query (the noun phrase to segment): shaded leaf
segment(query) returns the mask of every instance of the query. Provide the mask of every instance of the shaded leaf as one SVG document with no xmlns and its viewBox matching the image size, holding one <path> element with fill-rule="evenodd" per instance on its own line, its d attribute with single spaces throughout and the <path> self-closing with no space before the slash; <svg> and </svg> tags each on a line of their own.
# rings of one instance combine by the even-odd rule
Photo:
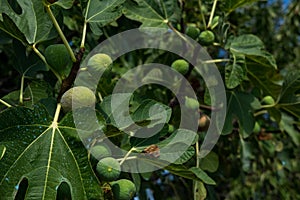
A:
<svg viewBox="0 0 300 200">
<path fill-rule="evenodd" d="M 232 89 L 238 86 L 246 77 L 247 71 L 245 63 L 245 57 L 244 55 L 234 54 L 232 55 L 233 59 L 232 63 L 228 63 L 225 67 L 225 81 L 227 88 Z"/>
<path fill-rule="evenodd" d="M 284 80 L 279 98 L 279 103 L 278 101 L 279 106 L 291 114 L 298 118 L 300 118 L 300 71 L 292 71 L 284 77 Z"/>
<path fill-rule="evenodd" d="M 295 121 L 294 120 L 292 117 L 287 115 L 288 114 L 282 113 L 281 123 L 280 121 L 279 125 L 281 130 L 286 132 L 291 138 L 294 143 L 298 146 L 300 145 L 300 137 L 299 130 L 297 130 L 294 126 Z"/>
<path fill-rule="evenodd" d="M 223 10 L 229 14 L 229 13 L 233 11 L 239 7 L 258 1 L 259 0 L 225 0 L 223 4 L 222 9 Z"/>
<path fill-rule="evenodd" d="M 207 184 L 214 185 L 216 184 L 214 180 L 207 175 L 204 171 L 199 168 L 195 167 L 191 167 L 193 168 L 190 168 L 190 172 L 191 171 L 202 181 Z"/>
<path fill-rule="evenodd" d="M 223 134 L 227 134 L 231 133 L 233 129 L 233 125 L 232 124 L 234 119 L 237 119 L 239 123 L 239 127 L 242 134 L 244 138 L 249 136 L 251 134 L 254 127 L 255 121 L 253 115 L 253 111 L 260 108 L 260 104 L 259 102 L 253 95 L 245 93 L 239 92 L 230 92 L 227 96 L 227 101 L 228 105 L 227 109 L 227 113 L 225 121 L 224 129 L 223 130 Z"/>
<path fill-rule="evenodd" d="M 217 170 L 219 166 L 219 158 L 217 154 L 213 152 L 210 152 L 210 153 L 199 161 L 200 162 L 199 166 L 200 168 L 209 172 L 213 172 L 217 171 Z"/>
</svg>

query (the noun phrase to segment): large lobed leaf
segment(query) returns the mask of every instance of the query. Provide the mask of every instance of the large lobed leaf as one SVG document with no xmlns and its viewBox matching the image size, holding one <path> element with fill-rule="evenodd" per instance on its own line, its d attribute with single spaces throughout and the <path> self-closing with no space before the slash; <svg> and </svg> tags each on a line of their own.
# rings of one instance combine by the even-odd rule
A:
<svg viewBox="0 0 300 200">
<path fill-rule="evenodd" d="M 17 0 L 18 3 L 22 11 L 20 14 L 16 13 L 10 6 L 7 0 L 2 0 L 0 4 L 0 13 L 4 13 L 8 17 L 4 17 L 2 22 L 0 22 L 0 29 L 1 29 L 17 39 L 25 43 L 32 44 L 41 42 L 52 38 L 57 35 L 54 29 L 52 22 L 49 17 L 47 13 L 45 12 L 44 7 L 43 1 L 39 0 L 27 0 L 25 1 L 21 0 Z M 11 23 L 14 22 L 14 24 Z"/>
<path fill-rule="evenodd" d="M 258 1 L 259 0 L 225 0 L 223 4 L 222 9 L 223 10 L 229 14 L 230 13 L 239 7 Z"/>
<path fill-rule="evenodd" d="M 64 132 L 68 130 L 77 131 L 72 127 L 68 127 L 68 123 L 63 123 L 61 129 L 56 123 L 52 123 L 47 111 L 42 106 L 36 106 L 33 110 L 21 107 L 16 107 L 8 109 L 0 114 L 0 145 L 5 145 L 6 151 L 0 163 L 0 194 L 2 199 L 14 199 L 21 182 L 25 178 L 28 182 L 28 187 L 26 192 L 25 199 L 55 199 L 58 187 L 62 182 L 66 182 L 71 189 L 71 194 L 73 199 L 98 199 L 102 197 L 101 192 L 97 186 L 97 182 L 89 163 L 86 150 L 80 142 L 65 137 Z"/>
<path fill-rule="evenodd" d="M 126 1 L 124 0 L 88 0 L 87 5 L 84 11 L 85 21 L 90 24 L 91 29 L 93 33 L 98 34 L 102 33 L 101 32 L 100 28 L 114 21 L 122 15 L 122 4 Z"/>
<path fill-rule="evenodd" d="M 142 23 L 141 28 L 155 27 L 158 28 L 168 28 L 168 23 L 170 22 L 177 21 L 180 10 L 177 4 L 177 0 L 164 0 L 166 1 L 158 0 L 159 1 L 151 0 L 146 0 L 148 1 L 140 0 L 128 0 L 130 1 L 126 1 L 124 11 L 123 11 L 126 17 L 133 20 L 138 21 Z"/>
</svg>

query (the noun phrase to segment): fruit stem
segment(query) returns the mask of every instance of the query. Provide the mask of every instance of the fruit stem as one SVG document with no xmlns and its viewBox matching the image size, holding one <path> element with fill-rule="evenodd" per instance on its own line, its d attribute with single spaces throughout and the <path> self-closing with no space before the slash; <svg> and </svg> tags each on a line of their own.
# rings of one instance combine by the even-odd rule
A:
<svg viewBox="0 0 300 200">
<path fill-rule="evenodd" d="M 34 51 L 46 65 L 53 73 L 55 75 L 59 82 L 60 84 L 62 81 L 62 80 L 60 76 L 47 62 L 45 58 L 41 53 L 36 47 L 36 44 L 34 44 L 33 43 L 32 48 Z"/>
<path fill-rule="evenodd" d="M 217 3 L 217 0 L 214 0 L 213 6 L 212 9 L 209 20 L 207 27 L 208 29 L 211 25 L 213 20 L 213 18 L 215 11 Z"/>
<path fill-rule="evenodd" d="M 76 58 L 73 51 L 70 46 L 58 23 L 56 19 L 51 10 L 50 5 L 45 5 L 46 10 L 50 17 L 59 35 L 67 49 L 70 55 L 73 62 L 76 62 Z"/>
<path fill-rule="evenodd" d="M 202 4 L 201 0 L 198 0 L 198 2 L 200 10 L 201 17 L 205 28 L 206 30 L 206 22 L 204 14 L 202 10 Z"/>
<path fill-rule="evenodd" d="M 120 162 L 120 165 L 122 165 L 129 156 L 130 155 L 132 151 L 136 150 L 136 148 L 132 147 L 127 153 L 124 157 Z"/>
<path fill-rule="evenodd" d="M 254 117 L 264 114 L 268 113 L 268 111 L 266 110 L 263 110 L 259 111 L 253 114 Z"/>
<path fill-rule="evenodd" d="M 171 30 L 173 31 L 181 38 L 186 42 L 192 47 L 194 46 L 189 42 L 191 41 L 189 41 L 184 37 L 182 33 L 181 33 L 173 27 L 173 25 L 169 22 L 167 23 Z"/>
<path fill-rule="evenodd" d="M 1 99 L 0 98 L 0 103 L 1 103 L 6 106 L 8 107 L 12 107 L 13 106 L 3 100 Z"/>
</svg>

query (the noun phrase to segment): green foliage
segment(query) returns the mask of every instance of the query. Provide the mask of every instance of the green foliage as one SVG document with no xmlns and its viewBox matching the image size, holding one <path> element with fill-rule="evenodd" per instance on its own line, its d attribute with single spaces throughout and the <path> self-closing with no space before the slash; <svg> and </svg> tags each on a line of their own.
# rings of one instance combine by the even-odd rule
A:
<svg viewBox="0 0 300 200">
<path fill-rule="evenodd" d="M 144 190 L 151 188 L 155 199 L 299 199 L 300 149 L 300 96 L 300 42 L 299 38 L 300 6 L 297 1 L 290 1 L 285 10 L 281 1 L 233 0 L 218 1 L 142 0 L 30 0 L 24 1 L 0 0 L 0 193 L 1 199 L 132 199 L 136 194 L 142 199 L 149 199 Z M 224 127 L 214 127 L 215 117 L 211 112 L 220 109 L 211 105 L 215 100 L 207 88 L 214 84 L 214 77 L 206 77 L 207 83 L 188 62 L 182 59 L 183 55 L 178 55 L 158 49 L 141 49 L 130 52 L 115 59 L 119 52 L 114 47 L 104 53 L 96 53 L 92 51 L 98 44 L 118 33 L 139 27 L 145 34 L 152 35 L 151 28 L 159 28 L 168 34 L 175 32 L 183 46 L 175 46 L 194 59 L 202 52 L 207 51 L 211 58 L 202 59 L 199 67 L 204 71 L 210 71 L 206 64 L 215 63 L 223 79 L 227 100 L 227 109 Z M 158 63 L 170 66 L 185 76 L 197 95 L 197 99 L 181 95 L 181 88 L 173 94 L 169 89 L 157 84 L 149 84 L 134 90 L 133 95 L 127 93 L 113 94 L 114 86 L 126 72 L 141 64 Z M 208 152 L 200 147 L 210 126 L 221 136 L 212 151 Z M 133 78 L 156 81 L 168 76 L 159 69 L 149 69 Z M 189 127 L 180 128 L 180 121 L 195 114 L 199 114 L 198 131 L 191 131 Z M 72 108 L 80 113 L 82 120 L 92 123 L 80 128 L 71 112 Z M 186 51 L 190 44 L 186 34 L 204 46 L 194 51 Z M 140 171 L 150 169 L 145 173 L 133 173 L 129 170 L 121 173 L 121 169 L 128 169 L 136 160 L 141 161 L 135 170 Z M 151 130 L 160 127 L 155 135 L 148 137 L 138 127 L 146 127 Z M 187 116 L 181 116 L 180 105 L 188 108 Z M 128 114 L 122 110 L 122 103 L 129 103 Z M 95 83 L 94 91 L 88 89 L 90 81 Z M 115 147 L 110 148 L 105 144 L 109 139 Z M 73 83 L 76 76 L 82 77 L 81 82 Z M 117 99 L 118 106 L 112 106 L 113 98 Z M 192 138 L 191 145 L 183 142 L 188 138 Z M 103 73 L 101 80 L 93 79 Z M 116 151 L 118 147 L 127 153 Z M 176 79 L 174 85 L 182 83 Z M 186 150 L 179 150 L 183 145 Z M 172 40 L 166 37 L 164 41 Z"/>
</svg>

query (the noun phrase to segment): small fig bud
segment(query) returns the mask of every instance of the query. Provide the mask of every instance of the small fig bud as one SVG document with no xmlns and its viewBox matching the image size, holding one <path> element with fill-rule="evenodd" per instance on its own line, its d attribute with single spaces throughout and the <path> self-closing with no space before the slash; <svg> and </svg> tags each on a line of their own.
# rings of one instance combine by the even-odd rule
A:
<svg viewBox="0 0 300 200">
<path fill-rule="evenodd" d="M 274 105 L 275 103 L 275 101 L 272 96 L 265 96 L 262 100 L 262 102 L 266 104 L 267 105 Z"/>
<path fill-rule="evenodd" d="M 186 61 L 182 59 L 177 59 L 179 60 L 175 60 L 171 65 L 171 67 L 183 75 L 184 75 L 188 72 L 189 68 L 189 63 Z"/>
<path fill-rule="evenodd" d="M 97 159 L 98 160 L 102 159 L 100 158 L 104 158 L 110 156 L 111 156 L 111 152 L 110 149 L 102 145 L 95 145 L 97 146 L 93 146 L 90 151 L 91 155 Z"/>
<path fill-rule="evenodd" d="M 89 88 L 81 86 L 77 86 L 70 89 L 64 93 L 61 99 L 61 105 L 64 111 L 64 112 L 68 112 L 72 110 L 72 109 L 76 109 L 84 107 L 91 107 L 95 104 L 96 98 L 94 94 Z"/>
<path fill-rule="evenodd" d="M 193 98 L 185 97 L 185 106 L 189 109 L 194 110 L 198 110 L 199 106 L 199 104 L 198 100 Z"/>
<path fill-rule="evenodd" d="M 198 130 L 201 131 L 207 131 L 208 128 L 210 124 L 210 119 L 207 115 L 203 114 L 204 115 L 201 115 L 198 121 Z"/>
</svg>

